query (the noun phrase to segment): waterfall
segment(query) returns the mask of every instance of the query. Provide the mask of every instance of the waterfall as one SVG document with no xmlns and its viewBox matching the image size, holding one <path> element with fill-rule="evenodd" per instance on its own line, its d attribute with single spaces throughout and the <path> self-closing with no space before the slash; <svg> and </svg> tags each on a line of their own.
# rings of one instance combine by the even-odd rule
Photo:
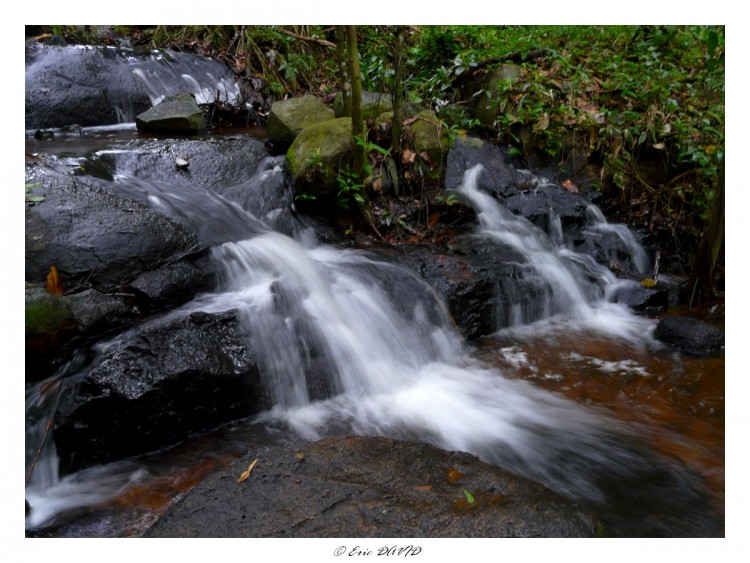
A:
<svg viewBox="0 0 750 563">
<path fill-rule="evenodd" d="M 446 311 L 429 286 L 408 269 L 376 259 L 362 252 L 307 245 L 263 226 L 251 214 L 217 196 L 205 197 L 171 194 L 166 183 L 155 190 L 136 184 L 148 200 L 186 222 L 204 225 L 203 238 L 213 242 L 212 255 L 222 269 L 221 287 L 214 293 L 200 296 L 184 307 L 204 311 L 238 310 L 249 331 L 249 346 L 258 356 L 264 381 L 274 406 L 256 419 L 267 424 L 286 427 L 311 440 L 333 433 L 380 435 L 428 442 L 443 449 L 467 451 L 486 461 L 538 481 L 559 492 L 596 502 L 605 502 L 611 480 L 636 480 L 654 469 L 629 445 L 632 435 L 623 423 L 524 381 L 508 379 L 499 370 L 486 367 L 467 353 Z M 545 233 L 476 189 L 479 167 L 467 171 L 461 192 L 476 206 L 482 234 L 499 243 L 512 246 L 527 258 L 529 270 L 549 281 L 551 312 L 582 326 L 643 342 L 648 338 L 653 321 L 632 316 L 622 308 L 603 302 L 604 287 L 616 280 L 605 268 L 552 242 Z M 108 497 L 142 476 L 131 465 L 112 464 L 65 477 L 77 505 Z M 61 482 L 46 491 L 37 488 L 26 495 L 34 507 L 32 526 L 55 512 Z M 241 230 L 222 225 L 233 217 L 245 222 Z M 89 486 L 90 498 L 79 489 L 88 480 L 99 484 Z"/>
</svg>

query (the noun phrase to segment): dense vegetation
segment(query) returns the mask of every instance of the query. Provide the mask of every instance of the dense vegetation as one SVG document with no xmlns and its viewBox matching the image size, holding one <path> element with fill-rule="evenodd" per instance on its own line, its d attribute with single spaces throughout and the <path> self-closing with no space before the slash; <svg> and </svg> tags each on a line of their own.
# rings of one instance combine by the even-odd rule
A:
<svg viewBox="0 0 750 563">
<path fill-rule="evenodd" d="M 398 76 L 406 100 L 434 109 L 453 135 L 466 129 L 501 143 L 541 167 L 555 163 L 561 172 L 559 180 L 576 176 L 587 165 L 596 165 L 588 186 L 606 191 L 617 203 L 622 219 L 650 232 L 668 233 L 672 240 L 668 251 L 696 253 L 702 234 L 707 232 L 713 264 L 723 241 L 723 198 L 724 128 L 724 28 L 693 26 L 359 26 L 357 32 L 363 85 L 366 90 L 390 92 Z M 136 28 L 116 28 L 117 36 L 127 36 L 133 45 L 199 50 L 224 59 L 245 79 L 260 78 L 270 99 L 309 92 L 320 97 L 332 96 L 340 87 L 334 26 L 145 26 Z M 68 40 L 92 42 L 89 29 L 79 26 L 41 30 L 66 36 Z M 507 79 L 481 89 L 476 86 L 494 70 L 510 63 L 515 69 Z M 403 39 L 402 57 L 396 51 L 394 37 Z M 718 258 L 718 278 L 723 277 L 723 259 Z M 713 221 L 709 221 L 714 201 L 719 206 Z"/>
</svg>

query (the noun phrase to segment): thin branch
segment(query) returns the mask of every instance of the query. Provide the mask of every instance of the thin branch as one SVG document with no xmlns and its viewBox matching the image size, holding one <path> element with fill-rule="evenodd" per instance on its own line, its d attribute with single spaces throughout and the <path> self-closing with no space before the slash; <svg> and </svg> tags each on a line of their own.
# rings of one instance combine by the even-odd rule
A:
<svg viewBox="0 0 750 563">
<path fill-rule="evenodd" d="M 336 44 L 324 39 L 322 39 L 311 37 L 307 37 L 289 30 L 284 29 L 280 30 L 285 34 L 289 36 L 303 41 L 316 43 L 323 46 L 336 49 Z"/>
<path fill-rule="evenodd" d="M 41 442 L 35 456 L 34 460 L 33 460 L 28 473 L 26 477 L 25 487 L 27 487 L 34 469 L 39 459 L 48 436 L 52 425 L 53 417 L 54 416 L 50 416 L 47 421 L 44 434 Z"/>
</svg>

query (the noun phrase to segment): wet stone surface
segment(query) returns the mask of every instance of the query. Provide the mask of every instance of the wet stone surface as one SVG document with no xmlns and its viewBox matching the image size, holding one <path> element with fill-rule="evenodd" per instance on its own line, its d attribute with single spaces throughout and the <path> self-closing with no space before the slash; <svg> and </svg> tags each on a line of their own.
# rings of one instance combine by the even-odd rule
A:
<svg viewBox="0 0 750 563">
<path fill-rule="evenodd" d="M 145 534 L 149 537 L 594 537 L 597 532 L 596 520 L 581 508 L 539 485 L 484 463 L 470 454 L 442 451 L 428 445 L 374 437 L 344 437 L 324 440 L 299 449 L 272 447 L 252 451 L 228 467 L 219 470 L 190 492 Z M 237 482 L 254 459 L 258 460 L 246 480 Z"/>
</svg>

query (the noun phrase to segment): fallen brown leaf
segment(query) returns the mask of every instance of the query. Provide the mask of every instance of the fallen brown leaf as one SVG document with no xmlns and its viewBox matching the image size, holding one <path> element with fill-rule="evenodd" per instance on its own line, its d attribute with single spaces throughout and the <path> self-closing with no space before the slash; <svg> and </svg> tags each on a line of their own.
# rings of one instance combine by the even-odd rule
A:
<svg viewBox="0 0 750 563">
<path fill-rule="evenodd" d="M 237 481 L 238 484 L 240 484 L 248 478 L 250 474 L 257 462 L 258 462 L 259 458 L 256 458 L 240 476 L 238 480 Z"/>
<path fill-rule="evenodd" d="M 63 289 L 59 279 L 59 274 L 57 269 L 53 264 L 46 279 L 46 284 L 45 286 L 47 290 L 55 295 L 63 295 Z"/>
</svg>

